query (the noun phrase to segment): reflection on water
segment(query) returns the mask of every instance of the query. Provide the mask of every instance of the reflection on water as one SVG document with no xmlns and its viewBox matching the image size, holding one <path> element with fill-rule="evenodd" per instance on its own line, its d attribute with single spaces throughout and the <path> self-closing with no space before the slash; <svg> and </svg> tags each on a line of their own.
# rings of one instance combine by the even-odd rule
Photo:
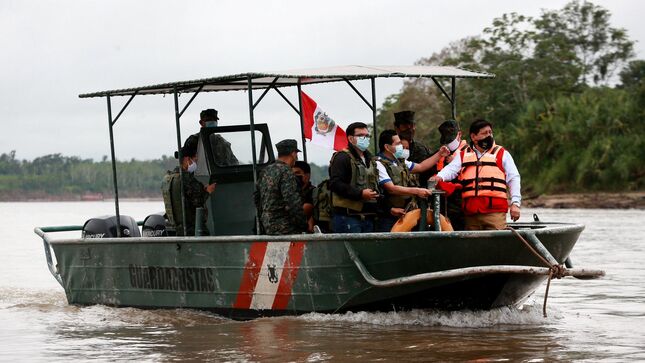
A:
<svg viewBox="0 0 645 363">
<path fill-rule="evenodd" d="M 572 279 L 554 280 L 549 296 L 548 318 L 542 317 L 543 288 L 521 308 L 505 308 L 488 311 L 445 312 L 428 310 L 380 313 L 308 314 L 298 317 L 259 319 L 248 322 L 236 322 L 208 313 L 189 310 L 145 310 L 99 306 L 67 306 L 64 293 L 46 270 L 41 243 L 31 231 L 34 225 L 79 224 L 91 216 L 111 213 L 112 203 L 0 203 L 0 212 L 5 217 L 0 228 L 9 239 L 0 240 L 0 252 L 4 256 L 0 271 L 4 277 L 0 285 L 0 360 L 59 361 L 74 359 L 106 361 L 123 360 L 149 361 L 188 360 L 237 361 L 421 361 L 562 361 L 581 360 L 604 361 L 645 361 L 645 337 L 641 329 L 645 321 L 645 274 L 640 266 L 645 256 L 645 241 L 642 236 L 645 211 L 555 210 L 536 210 L 542 219 L 584 223 L 588 226 L 571 256 L 575 265 L 606 269 L 607 275 L 603 280 L 583 281 Z M 120 208 L 137 219 L 162 208 L 161 202 L 125 203 Z M 535 211 L 523 211 L 529 217 Z"/>
</svg>

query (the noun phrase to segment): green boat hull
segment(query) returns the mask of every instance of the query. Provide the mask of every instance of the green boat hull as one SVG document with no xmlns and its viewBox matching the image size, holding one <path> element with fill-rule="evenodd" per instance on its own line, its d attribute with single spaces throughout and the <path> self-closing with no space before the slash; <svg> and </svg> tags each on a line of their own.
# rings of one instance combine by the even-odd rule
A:
<svg viewBox="0 0 645 363">
<path fill-rule="evenodd" d="M 511 231 L 476 231 L 472 232 L 434 232 L 268 236 L 181 237 L 152 237 L 58 240 L 53 242 L 44 237 L 46 252 L 53 248 L 57 267 L 52 270 L 64 289 L 69 303 L 83 305 L 98 304 L 144 308 L 185 308 L 207 310 L 236 319 L 248 319 L 262 316 L 293 315 L 314 312 L 370 311 L 419 308 L 462 309 L 485 309 L 519 304 L 530 295 L 548 276 L 511 272 L 462 274 L 434 279 L 405 280 L 409 276 L 459 269 L 492 266 L 508 266 L 545 267 Z M 532 224 L 519 230 L 524 234 L 533 233 L 559 263 L 564 263 L 584 227 L 580 225 L 558 224 Z M 375 285 L 369 278 L 379 281 L 391 281 L 385 286 Z"/>
</svg>

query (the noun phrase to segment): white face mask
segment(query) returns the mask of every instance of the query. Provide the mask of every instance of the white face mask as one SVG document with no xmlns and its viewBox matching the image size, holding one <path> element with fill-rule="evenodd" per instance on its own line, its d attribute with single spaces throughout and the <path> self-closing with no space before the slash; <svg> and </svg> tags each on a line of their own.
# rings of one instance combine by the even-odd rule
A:
<svg viewBox="0 0 645 363">
<path fill-rule="evenodd" d="M 190 173 L 194 173 L 197 169 L 197 163 L 191 160 L 191 162 L 186 170 Z"/>
<path fill-rule="evenodd" d="M 217 127 L 218 125 L 218 121 L 208 121 L 204 123 L 204 126 L 207 127 Z"/>
<path fill-rule="evenodd" d="M 403 149 L 402 154 L 402 158 L 407 160 L 409 158 L 410 154 L 410 150 L 408 149 Z"/>
<path fill-rule="evenodd" d="M 454 140 L 447 145 L 447 146 L 451 152 L 455 151 L 458 147 L 460 143 L 460 142 L 459 138 L 455 138 L 455 140 Z"/>
</svg>

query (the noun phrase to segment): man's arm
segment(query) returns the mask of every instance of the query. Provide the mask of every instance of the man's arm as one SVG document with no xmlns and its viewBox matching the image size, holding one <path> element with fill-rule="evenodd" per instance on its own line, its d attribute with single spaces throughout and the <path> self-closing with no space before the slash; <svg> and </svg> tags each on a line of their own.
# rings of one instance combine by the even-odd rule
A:
<svg viewBox="0 0 645 363">
<path fill-rule="evenodd" d="M 446 166 L 437 174 L 436 178 L 442 181 L 450 181 L 456 178 L 460 172 L 462 163 L 461 158 L 461 153 L 457 153 L 451 162 Z"/>
<path fill-rule="evenodd" d="M 442 146 L 435 154 L 424 160 L 420 163 L 414 164 L 413 168 L 410 171 L 414 173 L 422 173 L 426 171 L 436 165 L 440 158 L 451 154 L 446 146 Z"/>
<path fill-rule="evenodd" d="M 508 150 L 505 150 L 504 154 L 502 158 L 502 164 L 504 168 L 506 175 L 506 181 L 511 197 L 511 202 L 519 204 L 521 203 L 521 178 L 519 172 L 513 159 Z"/>
</svg>

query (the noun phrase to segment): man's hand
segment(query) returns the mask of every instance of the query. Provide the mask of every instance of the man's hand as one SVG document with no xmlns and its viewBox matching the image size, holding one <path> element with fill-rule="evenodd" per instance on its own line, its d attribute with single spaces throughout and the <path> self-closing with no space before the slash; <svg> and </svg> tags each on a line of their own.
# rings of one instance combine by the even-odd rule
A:
<svg viewBox="0 0 645 363">
<path fill-rule="evenodd" d="M 405 209 L 401 208 L 398 208 L 394 207 L 390 209 L 390 213 L 392 216 L 399 217 L 404 215 L 405 213 Z"/>
<path fill-rule="evenodd" d="M 431 177 L 430 176 L 429 181 L 433 181 L 438 183 L 439 182 L 443 182 L 444 180 L 440 177 L 437 175 L 435 175 Z"/>
<path fill-rule="evenodd" d="M 213 192 L 214 191 L 216 187 L 216 183 L 214 183 L 207 185 L 205 188 L 205 189 L 209 194 Z"/>
<path fill-rule="evenodd" d="M 441 157 L 445 157 L 449 156 L 451 152 L 447 146 L 443 145 L 444 146 L 441 146 L 438 152 Z"/>
<path fill-rule="evenodd" d="M 430 189 L 422 188 L 414 188 L 414 192 L 415 196 L 422 198 L 426 198 L 432 195 L 432 191 L 428 190 Z"/>
<path fill-rule="evenodd" d="M 374 200 L 378 197 L 379 193 L 376 192 L 371 189 L 364 189 L 362 190 L 362 194 L 361 196 L 363 200 Z"/>
<path fill-rule="evenodd" d="M 520 217 L 520 207 L 516 204 L 511 204 L 510 209 L 510 215 L 513 222 L 517 221 Z"/>
</svg>

